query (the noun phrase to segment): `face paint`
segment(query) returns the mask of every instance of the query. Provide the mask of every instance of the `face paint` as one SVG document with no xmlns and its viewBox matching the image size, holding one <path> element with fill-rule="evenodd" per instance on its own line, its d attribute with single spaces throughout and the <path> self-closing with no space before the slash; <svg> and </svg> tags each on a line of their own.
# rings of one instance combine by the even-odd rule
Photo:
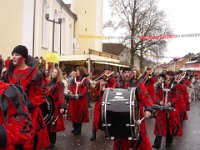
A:
<svg viewBox="0 0 200 150">
<path fill-rule="evenodd" d="M 21 54 L 13 53 L 12 56 L 13 64 L 16 66 L 20 66 L 21 65 L 24 60 L 25 62 L 25 58 L 20 55 Z"/>
</svg>

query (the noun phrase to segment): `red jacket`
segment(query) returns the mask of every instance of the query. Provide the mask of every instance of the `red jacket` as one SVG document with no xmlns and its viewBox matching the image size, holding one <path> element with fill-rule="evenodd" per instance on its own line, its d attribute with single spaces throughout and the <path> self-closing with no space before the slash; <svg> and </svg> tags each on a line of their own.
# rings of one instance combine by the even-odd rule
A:
<svg viewBox="0 0 200 150">
<path fill-rule="evenodd" d="M 94 112 L 93 126 L 93 130 L 97 130 L 96 131 L 100 128 L 101 116 L 101 109 L 102 101 L 103 91 L 100 91 L 100 80 L 97 84 L 96 89 L 96 94 L 98 95 L 97 98 L 98 96 L 96 103 L 95 101 Z M 104 86 L 107 88 L 114 88 L 116 85 L 115 79 L 114 78 L 110 78 L 107 82 L 108 83 Z"/>
<path fill-rule="evenodd" d="M 79 99 L 77 99 L 71 98 L 69 102 L 68 107 L 67 120 L 71 121 L 75 123 L 89 122 L 88 105 L 88 101 L 87 94 L 89 86 L 89 82 L 87 78 L 86 77 L 83 81 L 83 78 L 77 78 L 76 80 L 77 80 L 76 82 L 82 82 L 78 87 L 77 94 L 79 94 Z M 70 85 L 69 89 L 74 95 L 76 92 L 76 85 L 75 80 L 76 79 L 73 79 Z"/>
<path fill-rule="evenodd" d="M 32 125 L 31 123 L 29 114 L 26 105 L 25 107 L 26 96 L 22 90 L 21 87 L 13 85 L 8 84 L 1 81 L 0 82 L 0 149 L 4 148 L 5 149 L 12 149 L 12 146 L 17 145 L 24 144 L 26 141 L 31 139 L 33 134 L 32 129 Z"/>
<path fill-rule="evenodd" d="M 49 145 L 48 134 L 44 120 L 44 118 L 41 111 L 40 106 L 45 101 L 47 96 L 47 92 L 46 87 L 47 89 L 47 83 L 45 77 L 45 76 L 42 72 L 37 69 L 37 64 L 30 58 L 31 59 L 26 61 L 30 64 L 26 64 L 30 67 L 24 70 L 19 70 L 13 65 L 11 60 L 11 62 L 8 67 L 7 82 L 8 82 L 12 84 L 20 84 L 27 95 L 28 99 L 26 102 L 26 104 L 30 110 L 33 129 L 38 137 L 38 141 L 37 148 L 40 149 L 47 147 Z M 33 146 L 33 139 L 32 139 L 24 145 L 24 149 L 32 150 Z"/>
<path fill-rule="evenodd" d="M 66 107 L 64 97 L 64 83 L 60 82 L 52 81 L 48 84 L 48 87 L 50 94 L 53 98 L 55 107 L 54 113 L 52 121 L 54 121 L 56 117 L 60 114 L 60 110 L 61 108 L 65 109 Z M 48 126 L 48 130 L 51 132 L 56 132 L 63 131 L 65 130 L 65 126 L 63 118 L 63 116 L 61 115 L 53 126 L 51 121 L 49 125 Z"/>
<path fill-rule="evenodd" d="M 155 77 L 151 77 L 153 78 L 148 79 L 146 83 L 145 82 L 145 86 L 148 92 L 151 97 L 153 103 L 155 103 L 156 99 L 156 94 L 155 96 L 156 92 L 154 85 L 157 80 L 157 78 Z"/>
<path fill-rule="evenodd" d="M 177 136 L 182 136 L 183 133 L 181 124 L 180 120 L 180 116 L 179 114 L 180 110 L 179 99 L 176 97 L 182 95 L 175 95 L 178 93 L 177 89 L 177 85 L 174 86 L 173 89 L 171 84 L 164 84 L 164 88 L 171 88 L 171 90 L 172 91 L 168 92 L 168 102 L 172 102 L 171 103 L 173 107 L 174 105 L 175 111 L 171 111 L 165 112 L 167 111 L 162 111 L 158 110 L 156 114 L 156 119 L 154 129 L 154 134 L 158 136 L 166 136 L 167 134 L 167 121 L 169 122 L 169 126 L 170 134 L 174 136 L 179 135 Z M 155 103 L 160 104 L 160 100 L 161 101 L 165 102 L 165 98 L 163 88 L 162 90 L 163 85 L 159 84 L 157 90 L 156 89 L 157 102 Z"/>
</svg>

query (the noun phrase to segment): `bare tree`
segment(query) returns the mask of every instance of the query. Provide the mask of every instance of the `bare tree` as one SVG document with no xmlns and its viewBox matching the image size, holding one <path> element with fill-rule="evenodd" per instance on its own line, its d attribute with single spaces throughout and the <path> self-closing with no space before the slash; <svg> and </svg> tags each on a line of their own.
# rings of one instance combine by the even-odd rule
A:
<svg viewBox="0 0 200 150">
<path fill-rule="evenodd" d="M 114 20 L 109 20 L 105 25 L 104 27 L 111 27 L 115 29 L 119 29 L 120 28 L 124 29 L 125 35 L 123 42 L 124 43 L 129 46 L 131 54 L 131 65 L 134 66 L 134 56 L 135 56 L 137 52 L 140 56 L 140 69 L 144 68 L 143 67 L 143 63 L 144 53 L 147 53 L 152 54 L 156 56 L 162 56 L 164 48 L 166 45 L 166 39 L 162 38 L 151 38 L 151 36 L 158 35 L 162 35 L 171 34 L 172 32 L 169 27 L 168 23 L 165 20 L 165 15 L 163 11 L 158 10 L 157 5 L 157 1 L 155 0 L 109 0 L 110 6 L 112 11 L 113 19 Z M 148 38 L 142 38 L 146 36 L 150 37 Z"/>
</svg>

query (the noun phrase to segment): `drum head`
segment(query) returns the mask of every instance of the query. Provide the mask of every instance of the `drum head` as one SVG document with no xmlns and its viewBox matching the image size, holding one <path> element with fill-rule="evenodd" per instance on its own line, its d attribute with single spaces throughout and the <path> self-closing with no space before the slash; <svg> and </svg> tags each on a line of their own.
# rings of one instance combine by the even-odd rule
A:
<svg viewBox="0 0 200 150">
<path fill-rule="evenodd" d="M 48 123 L 52 120 L 55 107 L 54 109 L 54 101 L 52 97 L 52 96 L 49 95 L 44 103 L 41 105 L 40 106 L 44 119 L 45 123 L 48 124 L 50 124 Z"/>
</svg>

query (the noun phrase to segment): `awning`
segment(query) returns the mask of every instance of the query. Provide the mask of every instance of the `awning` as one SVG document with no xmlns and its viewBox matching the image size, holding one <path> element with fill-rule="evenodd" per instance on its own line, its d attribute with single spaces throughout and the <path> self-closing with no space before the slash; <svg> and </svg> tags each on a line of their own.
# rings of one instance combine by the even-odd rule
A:
<svg viewBox="0 0 200 150">
<path fill-rule="evenodd" d="M 179 70 L 186 71 L 188 70 L 193 71 L 200 71 L 200 70 L 199 66 L 198 68 L 190 67 L 192 68 L 182 68 Z"/>
<path fill-rule="evenodd" d="M 83 55 L 63 55 L 59 56 L 59 62 L 67 62 L 71 61 L 71 62 L 75 61 L 73 62 L 78 61 L 86 61 L 91 60 L 96 63 L 101 64 L 105 64 L 114 66 L 123 67 L 130 67 L 127 65 L 120 64 L 120 60 L 116 59 L 110 58 L 105 57 L 91 54 L 85 54 Z"/>
<path fill-rule="evenodd" d="M 100 64 L 112 65 L 112 66 L 125 67 L 126 68 L 130 66 L 126 65 L 124 65 L 115 63 L 103 62 L 99 61 L 95 61 L 95 63 Z"/>
</svg>

